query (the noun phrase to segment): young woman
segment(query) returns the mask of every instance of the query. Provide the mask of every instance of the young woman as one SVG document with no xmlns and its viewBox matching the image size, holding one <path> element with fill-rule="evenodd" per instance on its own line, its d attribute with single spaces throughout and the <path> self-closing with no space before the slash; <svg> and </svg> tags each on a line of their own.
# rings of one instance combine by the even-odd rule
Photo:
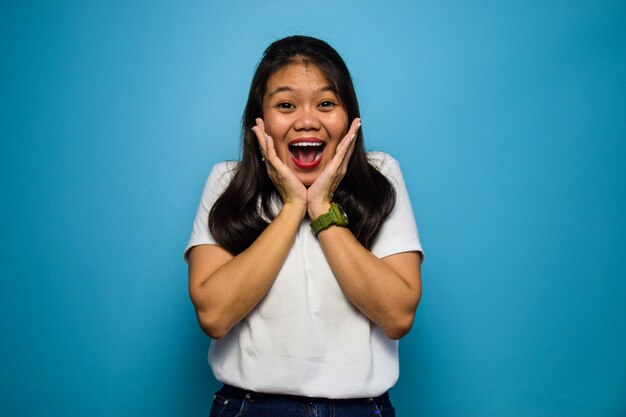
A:
<svg viewBox="0 0 626 417">
<path fill-rule="evenodd" d="M 211 416 L 346 416 L 395 415 L 386 391 L 396 383 L 399 373 L 397 341 L 410 330 L 421 295 L 421 248 L 412 209 L 397 161 L 384 153 L 365 153 L 356 95 L 347 66 L 335 50 L 321 39 L 293 35 L 270 44 L 256 68 L 243 117 L 243 149 L 241 162 L 218 163 L 209 175 L 185 253 L 189 266 L 189 291 L 201 327 L 212 339 L 208 360 L 216 378 L 225 385 L 214 396 Z"/>
</svg>

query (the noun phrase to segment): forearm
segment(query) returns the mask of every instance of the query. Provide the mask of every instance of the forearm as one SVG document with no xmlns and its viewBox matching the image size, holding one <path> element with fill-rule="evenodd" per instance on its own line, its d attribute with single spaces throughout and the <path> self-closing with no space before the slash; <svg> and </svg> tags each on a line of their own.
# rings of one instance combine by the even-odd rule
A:
<svg viewBox="0 0 626 417">
<path fill-rule="evenodd" d="M 306 209 L 302 206 L 286 204 L 278 215 L 249 248 L 234 257 L 227 255 L 229 259 L 212 269 L 193 264 L 203 260 L 220 263 L 216 258 L 224 255 L 217 254 L 209 259 L 193 260 L 194 253 L 190 258 L 190 292 L 201 326 L 213 339 L 222 337 L 257 305 L 272 285 L 288 254 Z"/>
<path fill-rule="evenodd" d="M 421 296 L 421 283 L 419 267 L 419 256 L 415 253 L 393 255 L 396 259 L 395 270 L 386 262 L 378 258 L 363 246 L 347 228 L 333 226 L 317 234 L 326 258 L 343 292 L 358 309 L 380 327 L 389 337 L 397 339 L 405 335 L 412 325 L 415 312 Z"/>
</svg>

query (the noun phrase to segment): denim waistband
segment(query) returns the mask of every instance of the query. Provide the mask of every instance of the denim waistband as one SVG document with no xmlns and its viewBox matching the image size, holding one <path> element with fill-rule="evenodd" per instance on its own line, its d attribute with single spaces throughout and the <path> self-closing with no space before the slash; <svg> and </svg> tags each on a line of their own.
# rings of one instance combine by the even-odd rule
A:
<svg viewBox="0 0 626 417">
<path fill-rule="evenodd" d="M 386 401 L 389 401 L 388 391 L 377 397 L 338 399 L 334 399 L 319 397 L 310 397 L 294 395 L 284 394 L 260 393 L 225 384 L 219 391 L 226 396 L 241 398 L 253 403 L 259 400 L 267 399 L 268 400 L 282 400 L 307 403 L 313 402 L 318 403 L 331 402 L 337 404 L 359 404 Z"/>
</svg>

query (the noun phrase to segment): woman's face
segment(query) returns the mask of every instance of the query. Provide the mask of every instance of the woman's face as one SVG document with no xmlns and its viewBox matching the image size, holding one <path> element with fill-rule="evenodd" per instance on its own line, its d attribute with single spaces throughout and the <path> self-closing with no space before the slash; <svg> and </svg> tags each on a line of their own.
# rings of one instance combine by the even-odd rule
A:
<svg viewBox="0 0 626 417">
<path fill-rule="evenodd" d="M 348 117 L 345 109 L 332 89 L 331 85 L 321 72 L 314 64 L 294 63 L 283 68 L 271 75 L 267 82 L 266 90 L 263 100 L 263 117 L 266 131 L 273 139 L 277 155 L 296 175 L 305 186 L 310 186 L 335 154 L 337 145 L 348 131 Z"/>
</svg>

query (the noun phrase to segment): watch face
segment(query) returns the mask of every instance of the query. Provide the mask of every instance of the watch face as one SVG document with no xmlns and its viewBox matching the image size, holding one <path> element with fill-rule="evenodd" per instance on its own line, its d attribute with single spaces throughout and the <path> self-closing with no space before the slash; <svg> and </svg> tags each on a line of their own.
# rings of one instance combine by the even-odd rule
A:
<svg viewBox="0 0 626 417">
<path fill-rule="evenodd" d="M 334 224 L 343 227 L 347 227 L 349 223 L 347 215 L 338 203 L 332 203 L 332 204 L 328 212 L 319 216 L 319 217 L 311 222 L 311 227 L 313 231 L 316 235 L 321 231 L 329 227 Z"/>
<path fill-rule="evenodd" d="M 336 224 L 340 226 L 347 226 L 348 224 L 348 219 L 347 215 L 339 204 L 334 204 L 333 206 L 333 210 L 336 214 L 335 218 L 336 218 L 337 223 Z"/>
</svg>

